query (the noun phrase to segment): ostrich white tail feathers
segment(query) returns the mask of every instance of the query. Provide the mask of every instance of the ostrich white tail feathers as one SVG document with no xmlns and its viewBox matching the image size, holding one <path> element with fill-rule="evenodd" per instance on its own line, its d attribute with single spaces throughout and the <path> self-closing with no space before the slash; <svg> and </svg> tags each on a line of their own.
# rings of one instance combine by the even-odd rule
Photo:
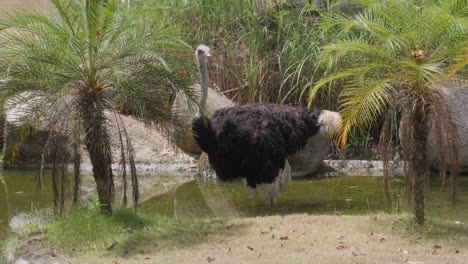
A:
<svg viewBox="0 0 468 264">
<path fill-rule="evenodd" d="M 273 207 L 280 193 L 288 191 L 287 190 L 292 181 L 291 174 L 291 168 L 288 161 L 286 159 L 284 169 L 279 171 L 278 175 L 272 183 L 268 183 L 258 184 L 256 188 L 252 188 L 248 186 L 245 178 L 242 179 L 247 190 L 250 195 L 251 199 L 255 199 L 258 197 L 264 200 L 265 204 L 269 206 L 269 207 Z"/>
<path fill-rule="evenodd" d="M 322 110 L 319 116 L 318 121 L 318 122 L 320 126 L 320 134 L 322 135 L 330 138 L 341 129 L 342 123 L 342 119 L 341 115 L 337 112 L 330 111 L 326 110 Z"/>
<path fill-rule="evenodd" d="M 292 181 L 291 174 L 291 168 L 287 159 L 285 161 L 285 166 L 283 170 L 280 170 L 278 177 L 279 179 L 279 192 L 286 192 L 288 188 Z"/>
</svg>

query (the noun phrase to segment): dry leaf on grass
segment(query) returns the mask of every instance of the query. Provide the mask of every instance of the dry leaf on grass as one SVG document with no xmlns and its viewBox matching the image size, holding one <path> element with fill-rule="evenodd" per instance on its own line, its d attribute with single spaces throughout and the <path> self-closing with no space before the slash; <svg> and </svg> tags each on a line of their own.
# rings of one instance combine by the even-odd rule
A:
<svg viewBox="0 0 468 264">
<path fill-rule="evenodd" d="M 436 254 L 438 250 L 442 249 L 442 246 L 436 244 L 436 246 L 435 244 L 432 248 L 432 253 L 430 254 L 435 255 Z"/>
</svg>

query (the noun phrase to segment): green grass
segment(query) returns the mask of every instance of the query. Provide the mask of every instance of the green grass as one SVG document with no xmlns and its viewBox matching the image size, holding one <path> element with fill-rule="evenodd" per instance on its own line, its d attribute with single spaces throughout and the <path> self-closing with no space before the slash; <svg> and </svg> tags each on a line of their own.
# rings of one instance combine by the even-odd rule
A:
<svg viewBox="0 0 468 264">
<path fill-rule="evenodd" d="M 428 241 L 442 241 L 446 244 L 466 244 L 468 241 L 468 227 L 466 224 L 448 220 L 443 220 L 439 218 L 428 218 L 423 228 L 415 224 L 414 217 L 411 213 L 400 213 L 398 214 L 380 214 L 381 218 L 385 219 L 389 221 L 392 232 L 400 235 L 404 238 L 419 240 L 424 239 Z"/>
<path fill-rule="evenodd" d="M 11 235 L 4 240 L 0 240 L 0 263 L 7 263 L 8 261 L 8 256 L 14 253 L 15 249 L 17 246 L 19 242 L 18 237 L 16 236 Z"/>
<path fill-rule="evenodd" d="M 158 247 L 184 247 L 201 241 L 210 234 L 216 234 L 225 232 L 227 230 L 221 221 L 215 220 L 205 220 L 193 218 L 187 219 L 170 217 L 157 214 L 136 212 L 131 209 L 117 208 L 111 216 L 100 214 L 97 209 L 82 207 L 74 209 L 70 212 L 56 218 L 49 222 L 46 236 L 49 246 L 61 249 L 67 251 L 71 250 L 76 251 L 106 251 L 106 247 L 112 243 L 116 243 L 111 252 L 120 252 L 124 250 L 130 253 L 153 247 L 157 244 Z"/>
</svg>

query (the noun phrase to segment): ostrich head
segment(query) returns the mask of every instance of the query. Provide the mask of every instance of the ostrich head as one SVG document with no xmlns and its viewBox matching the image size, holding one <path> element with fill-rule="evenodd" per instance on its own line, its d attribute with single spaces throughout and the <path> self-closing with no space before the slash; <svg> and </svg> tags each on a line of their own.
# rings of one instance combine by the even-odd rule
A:
<svg viewBox="0 0 468 264">
<path fill-rule="evenodd" d="M 202 44 L 198 46 L 195 53 L 196 58 L 199 60 L 203 58 L 207 59 L 207 58 L 211 57 L 210 48 L 207 46 Z"/>
</svg>

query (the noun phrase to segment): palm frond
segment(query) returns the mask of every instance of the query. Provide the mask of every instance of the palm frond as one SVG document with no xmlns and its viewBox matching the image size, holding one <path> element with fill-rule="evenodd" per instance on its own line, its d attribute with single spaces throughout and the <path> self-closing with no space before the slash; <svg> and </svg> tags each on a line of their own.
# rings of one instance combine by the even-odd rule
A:
<svg viewBox="0 0 468 264">
<path fill-rule="evenodd" d="M 341 108 L 340 113 L 342 114 L 344 127 L 341 133 L 341 142 L 345 143 L 349 132 L 353 126 L 364 127 L 368 127 L 379 118 L 388 107 L 395 95 L 396 90 L 392 83 L 393 79 L 372 80 L 366 79 L 365 81 L 361 82 L 356 86 L 352 85 L 348 85 L 344 88 L 340 98 L 341 104 Z"/>
</svg>

